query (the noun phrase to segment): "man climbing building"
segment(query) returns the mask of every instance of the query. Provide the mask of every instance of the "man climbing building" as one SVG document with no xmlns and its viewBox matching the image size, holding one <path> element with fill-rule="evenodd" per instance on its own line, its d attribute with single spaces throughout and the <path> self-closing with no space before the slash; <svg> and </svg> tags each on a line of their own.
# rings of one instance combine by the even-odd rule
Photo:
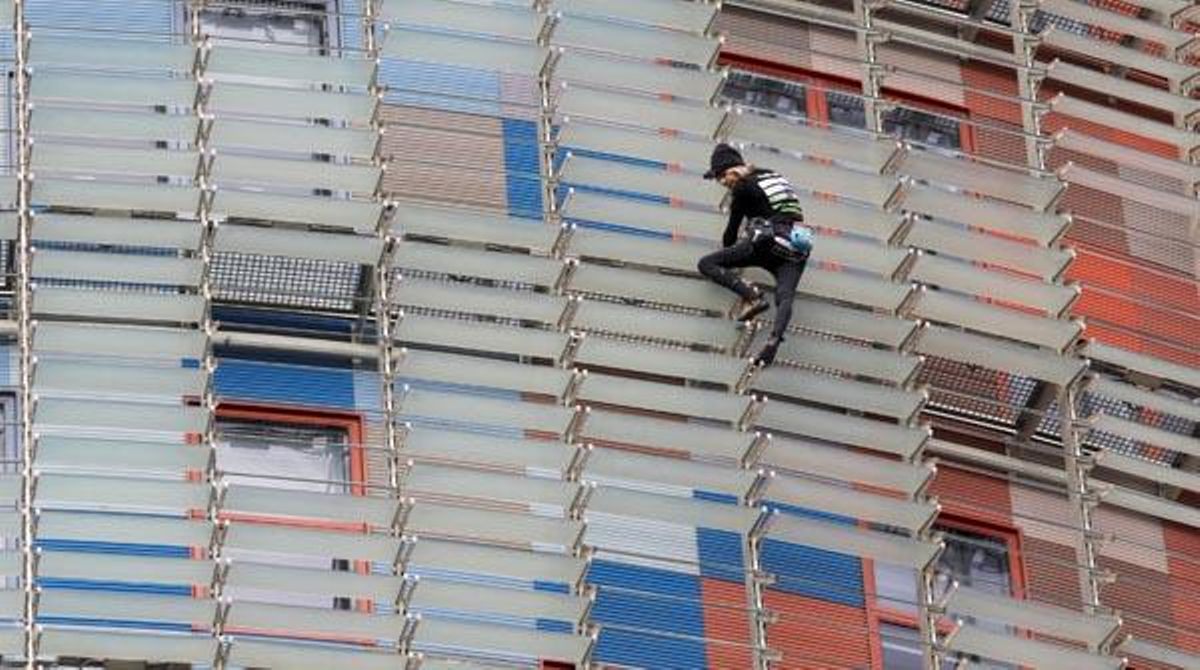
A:
<svg viewBox="0 0 1200 670">
<path fill-rule="evenodd" d="M 752 266 L 760 267 L 771 273 L 775 280 L 776 313 L 772 331 L 765 345 L 754 357 L 754 363 L 765 366 L 773 363 L 791 318 L 794 295 L 812 248 L 812 232 L 805 224 L 800 203 L 790 183 L 779 173 L 746 164 L 741 154 L 732 146 L 722 143 L 714 147 L 705 179 L 715 179 L 732 192 L 729 216 L 722 238 L 723 248 L 700 258 L 698 270 L 717 283 L 737 293 L 744 301 L 735 317 L 741 322 L 749 321 L 769 308 L 768 300 L 761 289 L 744 280 L 730 269 Z"/>
</svg>

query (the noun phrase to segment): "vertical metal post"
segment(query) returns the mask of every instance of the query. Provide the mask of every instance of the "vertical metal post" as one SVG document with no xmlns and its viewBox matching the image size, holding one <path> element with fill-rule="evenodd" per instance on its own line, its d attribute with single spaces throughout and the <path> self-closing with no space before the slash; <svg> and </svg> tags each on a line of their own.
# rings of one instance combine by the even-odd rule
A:
<svg viewBox="0 0 1200 670">
<path fill-rule="evenodd" d="M 1076 432 L 1078 428 L 1076 405 L 1078 388 L 1073 384 L 1059 389 L 1058 402 L 1060 414 L 1060 426 L 1068 491 L 1068 498 L 1077 529 L 1075 538 L 1081 598 L 1084 611 L 1091 614 L 1101 612 L 1100 583 L 1092 515 L 1094 493 L 1088 484 L 1088 469 L 1084 463 L 1086 459 Z"/>
<path fill-rule="evenodd" d="M 862 92 L 864 96 L 864 106 L 866 129 L 874 133 L 882 132 L 882 121 L 884 110 L 880 102 L 882 86 L 881 81 L 882 70 L 877 58 L 877 48 L 880 36 L 874 30 L 873 0 L 853 0 L 853 9 L 856 21 L 863 30 L 856 31 L 856 41 L 863 60 Z"/>
<path fill-rule="evenodd" d="M 32 347 L 33 327 L 31 303 L 32 221 L 30 202 L 32 179 L 30 168 L 29 108 L 28 35 L 25 20 L 24 0 L 14 0 L 14 32 L 16 68 L 17 144 L 18 159 L 17 188 L 18 226 L 16 255 L 17 273 L 16 302 L 20 359 L 20 419 L 22 460 L 21 527 L 22 577 L 26 667 L 31 670 L 36 667 L 37 646 L 35 576 L 35 567 L 34 448 L 33 413 L 35 398 L 32 391 L 33 359 Z"/>
<path fill-rule="evenodd" d="M 762 540 L 751 533 L 745 538 L 744 551 L 748 564 L 748 570 L 745 577 L 747 600 L 750 611 L 750 640 L 753 647 L 753 670 L 769 670 L 772 658 L 768 645 L 768 623 L 765 614 L 765 603 L 761 556 Z"/>
<path fill-rule="evenodd" d="M 1044 171 L 1046 146 L 1041 137 L 1040 118 L 1036 110 L 1039 82 L 1035 77 L 1033 70 L 1036 66 L 1034 55 L 1037 45 L 1037 39 L 1031 28 L 1031 23 L 1040 3 L 1036 0 L 1017 0 L 1010 3 L 1010 18 L 1014 31 L 1012 47 L 1015 62 L 1027 162 L 1028 167 Z"/>
</svg>

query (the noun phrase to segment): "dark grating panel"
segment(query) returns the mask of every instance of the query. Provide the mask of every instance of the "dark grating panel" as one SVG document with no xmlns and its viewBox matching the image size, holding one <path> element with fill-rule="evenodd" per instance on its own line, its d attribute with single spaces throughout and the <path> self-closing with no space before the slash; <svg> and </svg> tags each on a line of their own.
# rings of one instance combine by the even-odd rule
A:
<svg viewBox="0 0 1200 670">
<path fill-rule="evenodd" d="M 270 306 L 284 306 L 339 311 L 353 311 L 362 300 L 359 291 L 362 275 L 362 267 L 351 263 L 222 252 L 214 257 L 212 266 L 215 300 Z"/>
<path fill-rule="evenodd" d="M 930 392 L 930 405 L 942 410 L 1009 426 L 1014 424 L 1021 411 L 1033 395 L 1037 384 L 1036 380 L 951 360 L 930 356 L 922 367 L 918 377 L 919 383 L 928 385 Z"/>
</svg>

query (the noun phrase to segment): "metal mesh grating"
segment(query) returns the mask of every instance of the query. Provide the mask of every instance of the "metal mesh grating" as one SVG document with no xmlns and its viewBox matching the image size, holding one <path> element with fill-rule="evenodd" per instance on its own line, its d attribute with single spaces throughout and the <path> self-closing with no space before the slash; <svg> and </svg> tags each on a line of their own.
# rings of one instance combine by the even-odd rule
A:
<svg viewBox="0 0 1200 670">
<path fill-rule="evenodd" d="M 1010 374 L 986 368 L 937 357 L 929 356 L 917 377 L 919 382 L 930 386 L 930 406 L 957 414 L 1006 425 L 1013 425 L 1036 390 L 1037 383 L 1035 379 Z"/>
<path fill-rule="evenodd" d="M 1093 393 L 1084 393 L 1079 399 L 1079 414 L 1082 419 L 1101 414 L 1116 417 L 1158 429 L 1190 436 L 1196 427 L 1195 423 L 1182 418 L 1141 410 L 1132 404 Z M 1091 431 L 1084 440 L 1084 446 L 1097 450 L 1105 449 L 1158 464 L 1174 466 L 1182 456 L 1177 452 L 1099 431 Z M 1043 433 L 1059 435 L 1059 416 L 1057 402 L 1048 409 L 1038 430 Z"/>
<path fill-rule="evenodd" d="M 290 258 L 223 252 L 214 257 L 212 267 L 215 299 L 260 305 L 294 307 L 351 312 L 363 298 L 359 295 L 363 268 L 356 264 L 332 261 Z"/>
</svg>

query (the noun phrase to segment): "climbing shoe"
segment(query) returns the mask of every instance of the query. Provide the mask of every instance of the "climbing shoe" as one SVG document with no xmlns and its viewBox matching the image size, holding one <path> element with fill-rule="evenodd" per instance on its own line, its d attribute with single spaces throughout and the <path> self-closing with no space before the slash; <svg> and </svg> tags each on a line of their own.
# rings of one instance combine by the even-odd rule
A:
<svg viewBox="0 0 1200 670">
<path fill-rule="evenodd" d="M 736 314 L 736 320 L 740 322 L 745 322 L 750 320 L 769 309 L 769 302 L 765 296 L 760 292 L 756 292 L 755 297 L 745 301 L 743 305 Z"/>
<path fill-rule="evenodd" d="M 752 358 L 753 364 L 763 367 L 769 366 L 774 362 L 780 345 L 782 340 L 774 337 L 770 337 L 759 353 Z"/>
</svg>

